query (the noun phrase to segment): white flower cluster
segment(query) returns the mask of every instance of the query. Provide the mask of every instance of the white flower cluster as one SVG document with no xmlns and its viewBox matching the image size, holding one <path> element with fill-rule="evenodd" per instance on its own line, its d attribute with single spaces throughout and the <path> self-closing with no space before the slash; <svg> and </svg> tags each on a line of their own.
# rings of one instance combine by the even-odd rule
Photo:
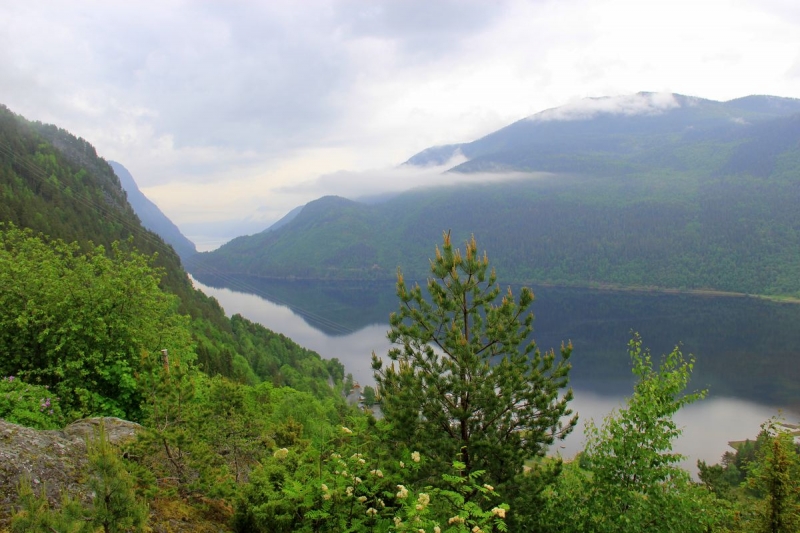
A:
<svg viewBox="0 0 800 533">
<path fill-rule="evenodd" d="M 428 505 L 430 501 L 430 497 L 428 494 L 424 493 L 420 493 L 418 497 L 418 502 L 416 505 L 416 510 L 421 511 Z"/>
<path fill-rule="evenodd" d="M 408 495 L 408 490 L 402 485 L 397 485 L 398 491 L 396 495 L 398 499 L 405 499 Z"/>
<path fill-rule="evenodd" d="M 498 507 L 494 507 L 491 511 L 493 515 L 497 516 L 501 518 L 505 518 L 506 510 L 502 508 Z"/>
</svg>

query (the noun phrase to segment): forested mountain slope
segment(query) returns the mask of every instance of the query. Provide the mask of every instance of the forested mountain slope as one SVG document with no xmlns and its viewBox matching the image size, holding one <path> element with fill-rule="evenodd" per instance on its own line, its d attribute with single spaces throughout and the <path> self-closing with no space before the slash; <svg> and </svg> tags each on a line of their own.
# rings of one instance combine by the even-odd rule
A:
<svg viewBox="0 0 800 533">
<path fill-rule="evenodd" d="M 30 122 L 0 105 L 0 223 L 30 229 L 49 238 L 77 243 L 87 253 L 100 244 L 109 253 L 115 241 L 131 241 L 129 247 L 148 256 L 156 255 L 154 266 L 164 269 L 160 287 L 180 298 L 178 312 L 190 315 L 195 354 L 203 369 L 211 375 L 218 374 L 252 383 L 265 380 L 327 395 L 334 394 L 327 384 L 329 379 L 342 380 L 344 368 L 337 362 L 323 361 L 318 354 L 304 349 L 285 337 L 272 332 L 241 317 L 228 318 L 217 302 L 194 289 L 175 251 L 157 235 L 143 227 L 127 200 L 126 194 L 112 168 L 87 141 L 55 126 Z"/>
<path fill-rule="evenodd" d="M 589 285 L 605 284 L 715 290 L 781 295 L 800 294 L 800 156 L 800 100 L 754 97 L 723 103 L 676 96 L 669 107 L 635 115 L 604 113 L 560 119 L 526 119 L 471 144 L 428 150 L 412 158 L 408 164 L 442 163 L 457 149 L 472 159 L 452 172 L 509 171 L 503 181 L 413 190 L 374 206 L 331 196 L 311 202 L 292 220 L 276 230 L 234 240 L 214 252 L 199 255 L 189 266 L 194 273 L 231 273 L 274 278 L 392 279 L 399 265 L 409 277 L 426 277 L 426 269 L 408 258 L 430 255 L 425 247 L 449 229 L 458 243 L 473 234 L 488 248 L 504 281 Z"/>
<path fill-rule="evenodd" d="M 627 170 L 684 163 L 672 153 L 679 149 L 708 142 L 720 144 L 737 143 L 753 135 L 748 126 L 800 113 L 800 100 L 766 96 L 754 96 L 723 102 L 678 95 L 639 94 L 625 97 L 587 99 L 530 116 L 472 142 L 426 149 L 410 158 L 406 164 L 421 166 L 446 163 L 456 151 L 470 160 L 452 168 L 458 172 L 476 172 L 498 169 L 523 171 L 582 172 L 593 174 L 618 174 Z"/>
</svg>

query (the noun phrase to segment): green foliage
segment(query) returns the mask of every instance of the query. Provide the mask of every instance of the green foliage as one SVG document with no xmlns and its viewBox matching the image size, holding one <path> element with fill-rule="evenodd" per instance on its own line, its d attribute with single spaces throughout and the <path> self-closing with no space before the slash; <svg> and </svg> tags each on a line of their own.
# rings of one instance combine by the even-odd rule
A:
<svg viewBox="0 0 800 533">
<path fill-rule="evenodd" d="M 347 409 L 339 393 L 345 370 L 339 360 L 325 361 L 286 338 L 242 318 L 228 319 L 217 301 L 193 289 L 174 252 L 157 237 L 141 227 L 113 173 L 88 142 L 56 127 L 30 123 L 0 106 L 0 349 L 0 376 L 15 376 L 0 383 L 0 416 L 36 427 L 57 427 L 75 418 L 91 414 L 113 415 L 142 421 L 148 428 L 132 453 L 142 489 L 149 495 L 170 498 L 192 494 L 207 498 L 231 498 L 274 442 L 316 442 Z M 162 349 L 169 354 L 168 370 L 162 363 Z M 214 379 L 201 375 L 195 361 Z M 76 519 L 86 521 L 87 514 L 81 510 Z"/>
<path fill-rule="evenodd" d="M 28 478 L 22 478 L 18 490 L 18 501 L 19 511 L 12 517 L 11 528 L 12 533 L 51 533 L 55 531 L 61 533 L 90 533 L 85 508 L 79 501 L 71 498 L 65 494 L 62 498 L 60 509 L 56 510 L 51 508 L 43 488 L 38 496 L 34 491 Z"/>
<path fill-rule="evenodd" d="M 219 481 L 227 478 L 232 485 L 243 483 L 251 467 L 259 459 L 264 448 L 262 437 L 267 431 L 267 423 L 260 411 L 264 407 L 259 400 L 263 401 L 266 391 L 261 394 L 255 393 L 251 387 L 245 387 L 221 377 L 216 377 L 209 380 L 205 386 L 198 390 L 198 407 L 193 414 L 195 421 L 192 426 L 195 437 L 202 435 L 215 459 L 212 464 L 221 464 L 224 475 L 216 474 L 216 485 L 214 490 L 224 494 L 225 484 Z"/>
<path fill-rule="evenodd" d="M 344 366 L 336 359 L 325 361 L 317 353 L 302 347 L 284 335 L 272 331 L 235 313 L 231 319 L 233 345 L 243 358 L 242 362 L 244 367 L 252 368 L 253 380 L 239 380 L 254 383 L 262 380 L 271 382 L 276 386 L 288 386 L 296 390 L 309 392 L 319 397 L 335 397 L 338 393 L 338 388 L 344 376 Z M 329 381 L 337 386 L 331 387 Z"/>
<path fill-rule="evenodd" d="M 202 439 L 193 438 L 192 428 L 193 402 L 196 396 L 197 372 L 192 366 L 176 357 L 166 358 L 147 355 L 143 358 L 140 385 L 145 398 L 143 407 L 146 430 L 138 435 L 141 459 L 147 469 L 153 473 L 164 485 L 177 487 L 184 495 L 190 488 L 190 482 L 197 478 L 197 463 L 204 464 L 206 444 Z"/>
<path fill-rule="evenodd" d="M 727 526 L 732 520 L 731 507 L 704 488 L 693 483 L 688 474 L 676 464 L 683 458 L 672 451 L 672 441 L 682 433 L 673 420 L 674 414 L 682 407 L 703 397 L 705 392 L 685 393 L 694 361 L 685 359 L 678 348 L 668 354 L 657 370 L 648 351 L 642 349 L 642 341 L 635 334 L 629 345 L 634 374 L 638 377 L 633 396 L 629 398 L 624 409 L 607 417 L 599 428 L 592 423 L 587 424 L 587 444 L 581 459 L 570 464 L 556 484 L 546 492 L 546 511 L 537 527 L 543 531 L 594 531 L 598 532 L 679 531 L 706 531 Z M 568 509 L 580 509 L 567 521 Z"/>
<path fill-rule="evenodd" d="M 759 503 L 753 531 L 768 533 L 781 533 L 796 532 L 800 527 L 800 460 L 792 434 L 772 419 L 762 426 L 763 441 L 758 451 L 756 460 L 750 469 L 747 481 L 749 487 L 764 497 Z"/>
<path fill-rule="evenodd" d="M 385 417 L 392 427 L 392 437 L 408 447 L 419 446 L 430 454 L 433 472 L 440 472 L 459 454 L 465 467 L 464 476 L 481 469 L 491 484 L 503 484 L 522 471 L 524 461 L 545 453 L 547 446 L 567 435 L 575 425 L 577 417 L 563 421 L 571 412 L 567 406 L 572 397 L 572 391 L 560 392 L 567 384 L 571 346 L 562 347 L 560 360 L 552 351 L 542 354 L 533 342 L 527 340 L 533 317 L 527 310 L 533 300 L 533 291 L 524 287 L 517 301 L 509 290 L 498 303 L 500 290 L 485 254 L 479 257 L 474 238 L 466 243 L 465 254 L 453 249 L 449 234 L 445 234 L 443 250 L 436 249 L 436 260 L 431 262 L 432 275 L 427 284 L 430 302 L 424 298 L 419 284 L 408 289 L 402 275 L 398 274 L 397 293 L 401 302 L 400 311 L 391 315 L 389 339 L 400 346 L 389 350 L 391 365 L 387 366 L 373 353 L 373 366 Z"/>
<path fill-rule="evenodd" d="M 59 398 L 52 394 L 47 386 L 33 385 L 24 382 L 14 376 L 0 378 L 0 418 L 10 422 L 38 429 L 56 429 L 63 426 L 64 418 L 59 405 Z"/>
<path fill-rule="evenodd" d="M 237 506 L 235 525 L 237 531 L 269 532 L 402 531 L 455 532 L 506 531 L 504 519 L 509 506 L 497 503 L 498 497 L 493 487 L 480 483 L 481 471 L 464 476 L 464 463 L 456 462 L 451 467 L 452 474 L 442 473 L 442 488 L 414 486 L 413 480 L 427 459 L 418 452 L 405 453 L 402 461 L 387 458 L 376 445 L 375 437 L 362 431 L 364 426 L 354 431 L 347 427 L 339 427 L 320 449 L 297 447 L 279 448 L 253 472 L 250 482 L 243 490 Z"/>
<path fill-rule="evenodd" d="M 126 242 L 125 250 L 138 250 L 148 258 L 149 266 L 158 272 L 158 286 L 179 298 L 174 303 L 179 313 L 191 316 L 191 331 L 203 368 L 211 375 L 218 374 L 241 381 L 272 380 L 271 367 L 255 374 L 248 366 L 251 362 L 270 357 L 273 349 L 257 335 L 253 336 L 247 357 L 241 353 L 240 338 L 233 336 L 231 323 L 217 301 L 194 289 L 175 252 L 156 235 L 144 229 L 126 199 L 126 195 L 109 164 L 99 156 L 91 144 L 55 126 L 29 122 L 0 105 L 0 223 L 9 223 L 71 244 L 73 254 L 86 253 L 97 255 L 102 247 L 106 254 L 112 255 L 115 242 Z M 125 397 L 131 384 L 127 369 L 111 364 L 107 373 L 118 373 L 123 389 L 113 397 L 120 400 L 109 403 L 107 396 L 92 394 L 91 387 L 72 398 L 65 398 L 66 407 L 75 411 L 70 416 L 91 410 L 105 414 L 123 414 L 136 400 Z M 324 379 L 310 378 L 296 386 L 325 395 L 332 392 L 320 383 L 327 382 L 327 374 Z M 86 324 L 69 326 L 90 329 L 101 326 L 88 315 Z M 312 366 L 315 377 L 326 363 L 308 361 L 303 364 Z M 335 383 L 338 369 L 332 365 L 329 369 Z M 79 293 L 83 287 L 75 285 Z"/>
<path fill-rule="evenodd" d="M 586 457 L 595 479 L 604 485 L 617 489 L 623 494 L 647 489 L 676 475 L 676 464 L 684 457 L 671 451 L 673 441 L 682 433 L 673 420 L 674 414 L 682 407 L 704 397 L 706 391 L 684 394 L 694 363 L 693 359 L 686 360 L 677 347 L 666 356 L 658 369 L 654 368 L 650 352 L 642 349 L 642 342 L 637 333 L 629 343 L 629 352 L 633 365 L 633 373 L 638 377 L 633 396 L 628 399 L 626 408 L 606 418 L 602 427 L 598 428 L 591 421 L 587 425 L 587 442 Z"/>
<path fill-rule="evenodd" d="M 371 386 L 365 386 L 363 390 L 363 395 L 364 399 L 363 401 L 365 406 L 372 407 L 376 402 L 376 393 L 375 389 Z"/>
<path fill-rule="evenodd" d="M 341 416 L 344 403 L 342 399 L 320 399 L 309 393 L 263 383 L 253 386 L 237 383 L 220 376 L 210 378 L 192 366 L 170 356 L 168 365 L 161 357 L 145 357 L 140 380 L 146 398 L 144 423 L 147 430 L 140 432 L 135 453 L 140 466 L 152 477 L 148 483 L 159 488 L 154 491 L 168 496 L 201 493 L 213 498 L 234 498 L 242 484 L 247 482 L 254 467 L 268 455 L 270 448 L 276 444 L 283 446 L 321 442 Z"/>
<path fill-rule="evenodd" d="M 152 260 L 116 244 L 108 256 L 102 246 L 83 254 L 78 245 L 56 240 L 50 241 L 29 231 L 6 226 L 0 228 L 0 297 L 0 352 L 7 354 L 0 362 L 0 374 L 20 376 L 27 382 L 48 386 L 58 395 L 69 419 L 93 413 L 137 419 L 140 399 L 136 378 L 142 352 L 155 352 L 167 348 L 183 354 L 191 353 L 187 319 L 176 312 L 176 299 L 159 288 L 160 271 L 152 267 Z"/>
<path fill-rule="evenodd" d="M 705 396 L 705 391 L 685 394 L 694 362 L 684 358 L 678 347 L 666 356 L 658 369 L 654 368 L 652 359 L 648 351 L 642 349 L 642 340 L 635 334 L 629 345 L 634 374 L 638 377 L 633 396 L 628 400 L 625 408 L 607 418 L 599 429 L 591 423 L 587 424 L 586 458 L 592 475 L 592 500 L 600 504 L 599 514 L 594 517 L 609 531 L 672 531 L 678 527 L 689 528 L 688 521 L 700 531 L 706 530 L 706 520 L 715 519 L 713 513 L 700 514 L 701 506 L 711 504 L 710 494 L 694 486 L 687 473 L 677 466 L 682 456 L 671 451 L 673 442 L 682 432 L 674 422 L 673 416 L 682 407 Z"/>
<path fill-rule="evenodd" d="M 102 528 L 103 533 L 130 533 L 143 531 L 148 517 L 148 507 L 135 495 L 133 478 L 126 469 L 116 450 L 108 441 L 104 426 L 100 426 L 94 437 L 87 442 L 87 449 L 89 461 L 89 476 L 88 486 L 93 495 L 88 511 L 92 525 L 96 528 Z"/>
</svg>

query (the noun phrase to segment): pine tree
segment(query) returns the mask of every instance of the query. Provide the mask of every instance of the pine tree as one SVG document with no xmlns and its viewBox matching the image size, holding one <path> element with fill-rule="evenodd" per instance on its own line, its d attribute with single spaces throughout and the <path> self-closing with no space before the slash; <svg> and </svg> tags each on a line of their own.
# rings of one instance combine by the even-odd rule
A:
<svg viewBox="0 0 800 533">
<path fill-rule="evenodd" d="M 83 533 L 89 531 L 89 523 L 88 512 L 78 500 L 72 498 L 66 493 L 62 494 L 61 506 L 58 510 L 51 507 L 46 495 L 45 487 L 42 487 L 38 495 L 34 492 L 29 478 L 21 478 L 18 489 L 18 498 L 19 511 L 11 518 L 11 533 L 51 533 L 55 531 L 62 533 Z"/>
<path fill-rule="evenodd" d="M 63 491 L 61 506 L 57 509 L 51 508 L 43 487 L 39 495 L 34 492 L 28 479 L 22 479 L 18 490 L 20 510 L 12 519 L 11 532 L 40 533 L 98 533 L 135 533 L 143 531 L 148 517 L 148 506 L 136 496 L 132 477 L 125 467 L 115 448 L 108 441 L 104 426 L 102 422 L 93 438 L 87 441 L 89 479 L 88 486 L 92 494 L 92 502 L 87 506 Z"/>
<path fill-rule="evenodd" d="M 90 478 L 88 484 L 94 495 L 90 512 L 92 523 L 95 527 L 102 527 L 103 533 L 126 533 L 143 531 L 148 515 L 147 505 L 136 497 L 133 480 L 113 446 L 108 441 L 104 425 L 101 424 L 94 439 L 88 441 L 87 446 L 89 461 Z"/>
<path fill-rule="evenodd" d="M 562 346 L 560 359 L 552 350 L 542 354 L 530 339 L 533 316 L 528 310 L 534 298 L 531 288 L 522 288 L 516 301 L 510 289 L 500 299 L 500 289 L 485 253 L 480 257 L 474 237 L 466 243 L 465 253 L 453 248 L 449 234 L 445 233 L 442 251 L 437 247 L 427 286 L 429 299 L 425 298 L 419 285 L 406 286 L 402 273 L 398 272 L 397 292 L 401 310 L 391 315 L 389 338 L 396 346 L 387 353 L 392 364 L 386 365 L 373 353 L 373 367 L 385 417 L 392 427 L 393 438 L 409 447 L 426 451 L 431 471 L 445 471 L 457 456 L 464 467 L 464 475 L 485 469 L 488 483 L 503 484 L 522 472 L 525 461 L 543 454 L 556 439 L 563 439 L 575 426 L 577 417 L 564 421 L 571 413 L 567 403 L 572 399 L 572 391 L 567 389 L 571 345 Z"/>
</svg>

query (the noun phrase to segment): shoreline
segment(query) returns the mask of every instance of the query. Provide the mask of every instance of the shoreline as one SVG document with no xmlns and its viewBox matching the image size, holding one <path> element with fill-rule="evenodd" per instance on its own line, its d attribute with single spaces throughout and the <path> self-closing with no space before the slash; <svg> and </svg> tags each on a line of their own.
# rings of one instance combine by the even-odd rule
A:
<svg viewBox="0 0 800 533">
<path fill-rule="evenodd" d="M 629 286 L 612 284 L 565 284 L 541 282 L 527 282 L 519 285 L 532 286 L 538 286 L 552 288 L 574 288 L 614 292 L 633 292 L 700 296 L 760 299 L 777 303 L 800 304 L 800 297 L 746 293 L 713 289 L 688 289 L 668 288 L 653 286 L 639 286 L 633 285 Z"/>
<path fill-rule="evenodd" d="M 624 285 L 594 282 L 588 283 L 560 283 L 536 281 L 518 281 L 498 280 L 498 285 L 511 285 L 535 287 L 588 289 L 592 290 L 612 292 L 628 292 L 702 296 L 736 298 L 753 298 L 777 303 L 800 304 L 800 296 L 758 294 L 712 289 L 686 289 L 636 285 Z M 353 283 L 357 284 L 370 283 L 382 284 L 387 283 L 396 283 L 396 279 L 384 278 L 371 278 L 361 279 L 345 278 L 341 279 L 327 278 L 276 277 L 234 273 L 227 273 L 223 276 L 238 276 L 267 281 L 290 283 L 304 282 Z M 420 280 L 409 278 L 408 281 L 419 283 L 422 287 L 427 280 Z M 186 271 L 192 278 L 197 279 L 193 273 Z"/>
</svg>

